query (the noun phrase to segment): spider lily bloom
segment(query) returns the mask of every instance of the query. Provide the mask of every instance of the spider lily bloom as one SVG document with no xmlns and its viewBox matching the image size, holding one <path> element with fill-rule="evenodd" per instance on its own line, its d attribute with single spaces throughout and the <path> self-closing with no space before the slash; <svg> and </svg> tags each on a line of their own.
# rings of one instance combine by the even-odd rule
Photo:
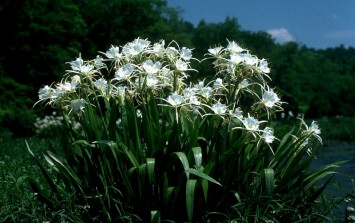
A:
<svg viewBox="0 0 355 223">
<path fill-rule="evenodd" d="M 196 92 L 195 93 L 195 89 L 191 88 L 187 87 L 189 88 L 184 88 L 182 92 L 184 97 L 187 98 L 189 98 L 195 96 Z"/>
<path fill-rule="evenodd" d="M 248 87 L 250 84 L 248 80 L 247 79 L 243 79 L 243 81 L 239 83 L 238 88 L 240 88 L 240 89 Z"/>
<path fill-rule="evenodd" d="M 193 86 L 193 90 L 196 91 L 197 91 L 201 90 L 204 86 L 204 81 L 199 81 L 198 83 Z"/>
<path fill-rule="evenodd" d="M 44 100 L 49 99 L 51 98 L 54 92 L 54 89 L 53 89 L 47 85 L 45 86 L 44 87 L 39 89 L 38 96 L 40 101 Z"/>
<path fill-rule="evenodd" d="M 124 46 L 123 47 L 122 52 L 125 56 L 130 57 L 136 56 L 141 53 L 150 45 L 150 41 L 138 38 L 133 41 L 129 43 L 128 43 Z"/>
<path fill-rule="evenodd" d="M 313 133 L 318 135 L 321 134 L 321 130 L 319 128 L 318 123 L 317 125 L 316 121 L 312 121 L 311 125 L 309 129 L 309 131 L 313 132 Z"/>
<path fill-rule="evenodd" d="M 180 95 L 175 92 L 176 93 L 171 93 L 173 94 L 169 95 L 166 101 L 171 105 L 174 107 L 177 107 L 181 105 L 184 101 L 184 97 Z"/>
<path fill-rule="evenodd" d="M 320 137 L 321 131 L 317 123 L 315 122 L 317 121 L 312 121 L 311 125 L 309 128 L 308 126 L 303 119 L 300 119 L 302 123 L 303 126 L 305 126 L 306 130 L 302 131 L 307 135 L 311 135 L 315 137 L 321 144 L 322 142 L 322 138 Z"/>
<path fill-rule="evenodd" d="M 67 82 L 63 83 L 59 83 L 55 89 L 54 90 L 52 96 L 51 94 L 51 99 L 54 100 L 50 102 L 53 102 L 58 101 L 61 97 L 63 95 L 68 92 L 70 92 L 75 91 L 75 87 L 72 86 L 71 83 Z"/>
<path fill-rule="evenodd" d="M 158 84 L 159 80 L 157 76 L 155 75 L 148 75 L 146 78 L 146 83 L 147 87 L 154 88 L 156 88 Z"/>
<path fill-rule="evenodd" d="M 251 66 L 253 66 L 258 63 L 258 58 L 254 56 L 249 53 L 245 53 L 241 55 L 243 59 L 243 62 L 248 65 Z"/>
<path fill-rule="evenodd" d="M 152 60 L 148 60 L 144 62 L 143 62 L 142 66 L 145 72 L 149 74 L 155 74 L 159 72 L 161 68 L 161 63 L 159 62 L 154 63 Z"/>
<path fill-rule="evenodd" d="M 180 52 L 180 56 L 183 60 L 188 61 L 192 58 L 192 55 L 191 50 L 185 47 L 182 47 L 181 51 Z"/>
<path fill-rule="evenodd" d="M 319 136 L 321 133 L 321 131 L 317 123 L 315 122 L 317 121 L 312 121 L 311 126 L 308 128 L 308 132 L 312 133 L 312 134 L 318 141 L 322 143 L 322 140 L 320 136 Z"/>
<path fill-rule="evenodd" d="M 219 102 L 218 102 L 214 104 L 213 104 L 211 108 L 215 114 L 220 115 L 221 115 L 225 114 L 227 110 L 227 106 L 226 105 Z"/>
<path fill-rule="evenodd" d="M 134 66 L 131 64 L 126 64 L 124 65 L 118 69 L 115 73 L 115 78 L 113 79 L 120 80 L 125 80 L 129 79 L 134 70 Z"/>
<path fill-rule="evenodd" d="M 71 83 L 67 82 L 62 83 L 58 84 L 58 87 L 56 88 L 61 88 L 63 92 L 71 92 L 75 91 L 76 87 L 75 81 L 74 83 L 70 82 Z"/>
<path fill-rule="evenodd" d="M 235 41 L 232 41 L 231 43 L 230 41 L 227 47 L 227 50 L 232 53 L 239 53 L 245 51 L 245 49 L 244 49 L 238 45 Z"/>
<path fill-rule="evenodd" d="M 273 142 L 275 140 L 274 131 L 272 128 L 268 127 L 266 127 L 263 131 L 262 137 L 265 141 L 265 142 L 269 144 Z"/>
<path fill-rule="evenodd" d="M 266 107 L 271 108 L 278 104 L 279 102 L 280 104 L 280 99 L 277 95 L 272 89 L 269 89 L 265 91 L 262 96 L 262 102 Z"/>
<path fill-rule="evenodd" d="M 166 47 L 166 52 L 168 56 L 168 57 L 172 58 L 176 58 L 176 57 L 179 53 L 179 51 L 174 47 L 168 47 L 167 49 Z"/>
<path fill-rule="evenodd" d="M 73 71 L 81 71 L 81 67 L 83 66 L 83 61 L 80 55 L 77 59 L 71 62 L 70 63 L 71 67 Z"/>
<path fill-rule="evenodd" d="M 250 117 L 246 117 L 243 121 L 243 123 L 247 130 L 257 130 L 259 129 L 259 125 L 261 123 L 256 119 L 255 118 L 248 116 Z"/>
<path fill-rule="evenodd" d="M 102 95 L 107 96 L 108 96 L 108 91 L 107 93 L 108 86 L 107 81 L 103 78 L 101 78 L 99 79 L 94 82 L 94 86 L 99 90 Z"/>
<path fill-rule="evenodd" d="M 224 87 L 223 82 L 224 81 L 220 78 L 217 78 L 213 84 L 213 89 L 218 89 Z"/>
<path fill-rule="evenodd" d="M 237 65 L 243 62 L 244 61 L 244 57 L 240 54 L 239 53 L 237 54 L 238 53 L 234 53 L 230 55 L 230 60 L 228 60 L 232 63 L 230 64 Z"/>
<path fill-rule="evenodd" d="M 111 48 L 103 54 L 107 57 L 107 58 L 115 60 L 120 60 L 122 58 L 122 54 L 119 51 L 119 47 L 115 46 L 111 46 Z"/>
<path fill-rule="evenodd" d="M 94 66 L 90 64 L 86 65 L 84 65 L 80 67 L 80 72 L 83 74 L 88 75 L 88 76 L 92 74 L 94 70 Z"/>
<path fill-rule="evenodd" d="M 200 90 L 200 95 L 206 99 L 209 99 L 212 95 L 213 91 L 211 87 L 207 86 L 208 87 L 202 87 Z"/>
<path fill-rule="evenodd" d="M 251 117 L 248 113 L 248 117 L 244 118 L 242 121 L 246 129 L 252 131 L 259 131 L 259 126 L 262 122 L 266 122 L 264 121 L 259 121 L 253 117 Z"/>
<path fill-rule="evenodd" d="M 185 71 L 188 70 L 188 66 L 187 63 L 180 59 L 178 59 L 175 63 L 175 65 L 177 69 L 177 70 L 181 71 Z"/>
<path fill-rule="evenodd" d="M 71 77 L 71 84 L 74 88 L 74 86 L 77 87 L 77 85 L 81 83 L 81 80 L 79 75 L 75 75 Z"/>
<path fill-rule="evenodd" d="M 164 49 L 165 43 L 165 41 L 163 40 L 159 43 L 154 43 L 152 51 L 155 55 L 159 57 L 163 57 L 165 52 L 165 47 Z"/>
<path fill-rule="evenodd" d="M 263 59 L 259 61 L 258 70 L 262 72 L 263 73 L 270 73 L 270 68 L 268 66 L 268 62 L 264 59 Z"/>
<path fill-rule="evenodd" d="M 208 49 L 208 51 L 210 54 L 214 56 L 218 56 L 221 51 L 223 48 L 224 47 L 216 47 L 214 48 Z"/>
<path fill-rule="evenodd" d="M 236 108 L 232 114 L 232 115 L 240 120 L 244 119 L 243 118 L 243 112 L 239 106 L 238 108 Z"/>
<path fill-rule="evenodd" d="M 97 56 L 94 60 L 94 67 L 97 68 L 101 68 L 106 66 L 103 61 L 103 58 L 101 56 L 97 55 Z"/>
<path fill-rule="evenodd" d="M 198 105 L 196 106 L 201 105 L 201 103 L 196 96 L 192 95 L 194 96 L 189 97 L 188 100 L 189 98 L 189 103 L 194 105 Z"/>
<path fill-rule="evenodd" d="M 71 110 L 69 111 L 83 111 L 85 107 L 86 101 L 83 99 L 75 99 L 77 100 L 72 100 L 70 104 L 70 106 Z"/>
</svg>

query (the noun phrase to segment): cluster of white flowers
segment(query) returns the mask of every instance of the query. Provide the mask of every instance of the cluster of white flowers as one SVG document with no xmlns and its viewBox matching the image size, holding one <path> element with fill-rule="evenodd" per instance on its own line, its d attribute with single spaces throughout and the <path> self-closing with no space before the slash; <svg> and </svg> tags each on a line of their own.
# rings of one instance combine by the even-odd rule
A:
<svg viewBox="0 0 355 223">
<path fill-rule="evenodd" d="M 54 129 L 60 128 L 63 124 L 63 116 L 59 116 L 56 112 L 52 112 L 52 113 L 53 114 L 44 116 L 43 118 L 37 117 L 35 123 L 34 123 L 36 135 L 45 135 L 52 134 Z M 72 118 L 69 121 L 74 129 L 78 131 L 81 127 L 80 123 L 74 120 L 76 119 Z"/>
<path fill-rule="evenodd" d="M 191 60 L 199 61 L 192 57 L 192 50 L 185 47 L 179 47 L 177 43 L 173 41 L 166 46 L 164 40 L 152 44 L 149 40 L 137 38 L 123 46 L 111 46 L 106 52 L 102 52 L 93 60 L 84 61 L 80 56 L 75 60 L 69 63 L 71 67 L 65 79 L 59 84 L 52 86 L 47 85 L 39 90 L 39 102 L 45 101 L 50 105 L 75 113 L 85 112 L 86 106 L 93 104 L 92 99 L 102 97 L 108 100 L 116 100 L 124 103 L 125 97 L 134 97 L 138 100 L 148 91 L 153 93 L 161 106 L 174 107 L 177 119 L 179 110 L 183 107 L 202 118 L 209 116 L 219 116 L 231 125 L 231 129 L 241 129 L 252 133 L 255 138 L 261 139 L 270 144 L 276 139 L 272 128 L 266 126 L 267 120 L 258 120 L 266 111 L 268 119 L 274 111 L 281 110 L 281 98 L 266 84 L 269 77 L 270 69 L 265 59 L 259 59 L 233 41 L 229 42 L 227 48 L 219 47 L 208 49 L 207 59 L 212 59 L 216 69 L 216 76 L 214 80 L 201 80 L 194 84 L 185 84 L 186 80 L 189 76 L 190 71 L 196 71 L 191 68 Z M 318 136 L 318 130 L 313 123 L 310 129 Z"/>
</svg>

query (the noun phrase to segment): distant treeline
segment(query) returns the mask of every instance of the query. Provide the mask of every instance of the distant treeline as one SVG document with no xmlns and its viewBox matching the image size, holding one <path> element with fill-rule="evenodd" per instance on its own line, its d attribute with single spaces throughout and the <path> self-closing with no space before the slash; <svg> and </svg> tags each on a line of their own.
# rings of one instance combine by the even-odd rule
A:
<svg viewBox="0 0 355 223">
<path fill-rule="evenodd" d="M 355 116 L 353 105 L 355 97 L 355 49 L 342 46 L 320 50 L 316 50 L 294 42 L 278 45 L 267 32 L 252 32 L 244 30 L 240 27 L 236 18 L 228 18 L 222 23 L 208 23 L 201 21 L 197 27 L 180 18 L 180 9 L 168 7 L 166 0 L 63 0 L 59 1 L 47 0 L 3 0 L 0 4 L 0 27 L 2 31 L 0 45 L 0 131 L 0 135 L 11 132 L 18 136 L 32 134 L 34 119 L 44 111 L 32 107 L 37 99 L 37 91 L 45 83 L 60 79 L 68 67 L 67 62 L 72 61 L 81 54 L 83 59 L 93 58 L 101 51 L 105 51 L 112 45 L 122 45 L 138 37 L 147 38 L 152 41 L 164 39 L 168 42 L 175 39 L 180 45 L 192 48 L 194 57 L 202 58 L 209 48 L 220 44 L 225 45 L 228 40 L 234 40 L 260 58 L 268 59 L 271 69 L 272 84 L 281 95 L 283 101 L 289 102 L 285 107 L 294 113 L 304 113 L 305 117 L 313 118 L 325 116 Z M 194 66 L 200 71 L 194 78 L 201 79 L 214 75 L 213 69 L 202 63 Z"/>
</svg>

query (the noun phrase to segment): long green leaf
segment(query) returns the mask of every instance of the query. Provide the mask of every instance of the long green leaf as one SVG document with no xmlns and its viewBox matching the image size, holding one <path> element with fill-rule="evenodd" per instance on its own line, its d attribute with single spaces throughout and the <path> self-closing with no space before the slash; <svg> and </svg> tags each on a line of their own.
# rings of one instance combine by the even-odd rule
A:
<svg viewBox="0 0 355 223">
<path fill-rule="evenodd" d="M 271 196 L 273 192 L 274 188 L 275 181 L 274 178 L 274 170 L 269 168 L 268 169 L 264 169 L 265 182 L 266 192 L 267 196 Z"/>
<path fill-rule="evenodd" d="M 147 158 L 147 172 L 149 183 L 152 184 L 155 176 L 154 175 L 155 163 L 155 159 L 153 158 Z"/>
<path fill-rule="evenodd" d="M 36 163 L 40 169 L 45 179 L 53 192 L 58 193 L 57 188 L 57 187 L 54 183 L 51 178 L 42 164 L 37 158 L 31 150 L 26 140 L 25 141 L 26 145 L 29 152 L 32 156 Z M 52 164 L 54 163 L 49 163 Z"/>
<path fill-rule="evenodd" d="M 192 222 L 193 215 L 194 209 L 194 200 L 196 184 L 197 181 L 194 179 L 188 179 L 186 183 L 186 202 L 187 214 L 189 222 Z"/>
<path fill-rule="evenodd" d="M 161 218 L 160 215 L 160 211 L 154 210 L 155 211 L 151 211 L 151 223 L 160 223 Z"/>
<path fill-rule="evenodd" d="M 185 172 L 186 172 L 186 177 L 189 178 L 189 173 L 185 171 L 188 169 L 189 169 L 189 164 L 186 154 L 183 152 L 174 152 L 173 154 L 180 160 L 180 164 L 181 163 L 183 167 Z"/>
<path fill-rule="evenodd" d="M 185 170 L 185 172 L 190 173 L 204 179 L 216 184 L 220 186 L 222 186 L 219 182 L 214 179 L 206 174 L 198 170 L 192 168 L 188 168 L 190 169 Z"/>
<path fill-rule="evenodd" d="M 195 162 L 196 168 L 199 169 L 201 167 L 202 163 L 202 151 L 201 147 L 193 147 L 192 149 Z"/>
</svg>

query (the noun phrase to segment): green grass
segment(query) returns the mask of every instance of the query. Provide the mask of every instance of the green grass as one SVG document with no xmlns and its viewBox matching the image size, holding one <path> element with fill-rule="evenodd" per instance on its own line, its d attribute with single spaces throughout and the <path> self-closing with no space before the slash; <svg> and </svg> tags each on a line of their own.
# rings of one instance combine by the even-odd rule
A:
<svg viewBox="0 0 355 223">
<path fill-rule="evenodd" d="M 41 202 L 37 198 L 37 196 L 30 187 L 24 177 L 27 176 L 32 178 L 37 182 L 45 182 L 40 170 L 27 150 L 25 141 L 27 141 L 29 145 L 32 145 L 33 152 L 37 155 L 39 160 L 43 160 L 42 153 L 48 150 L 56 150 L 59 145 L 59 141 L 55 139 L 23 138 L 15 139 L 3 141 L 0 144 L 0 213 L 0 222 L 48 222 L 64 222 L 72 218 L 66 209 L 70 208 L 69 202 L 68 200 L 63 203 L 63 210 L 58 212 L 53 212 Z M 75 215 L 74 211 L 70 214 Z"/>
</svg>

